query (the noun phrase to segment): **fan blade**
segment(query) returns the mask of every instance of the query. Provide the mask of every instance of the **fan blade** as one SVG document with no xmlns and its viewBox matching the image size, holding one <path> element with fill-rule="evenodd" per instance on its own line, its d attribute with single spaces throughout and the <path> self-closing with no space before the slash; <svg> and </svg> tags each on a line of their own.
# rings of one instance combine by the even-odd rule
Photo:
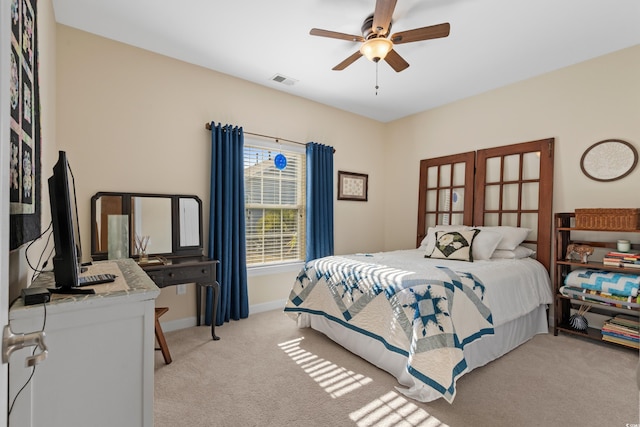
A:
<svg viewBox="0 0 640 427">
<path fill-rule="evenodd" d="M 385 60 L 396 72 L 400 72 L 409 67 L 409 65 L 396 51 L 392 49 L 386 54 Z"/>
<path fill-rule="evenodd" d="M 349 57 L 334 67 L 332 70 L 339 71 L 344 69 L 362 56 L 362 54 L 359 50 Z"/>
<path fill-rule="evenodd" d="M 377 0 L 373 18 L 372 31 L 377 34 L 384 35 L 388 34 L 392 18 L 393 13 L 397 2 L 397 0 Z"/>
<path fill-rule="evenodd" d="M 450 31 L 450 23 L 444 23 L 436 25 L 395 33 L 390 38 L 394 44 L 399 44 L 438 38 L 447 37 Z"/>
<path fill-rule="evenodd" d="M 364 42 L 364 37 L 356 35 L 351 35 L 343 33 L 326 30 L 314 28 L 310 31 L 310 35 L 325 37 L 346 40 L 356 42 Z"/>
</svg>

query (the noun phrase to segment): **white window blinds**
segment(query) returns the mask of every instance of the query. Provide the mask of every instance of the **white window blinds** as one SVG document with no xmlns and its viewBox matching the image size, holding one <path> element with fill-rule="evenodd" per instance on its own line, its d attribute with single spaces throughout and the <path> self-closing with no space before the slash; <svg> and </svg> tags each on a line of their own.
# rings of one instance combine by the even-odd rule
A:
<svg viewBox="0 0 640 427">
<path fill-rule="evenodd" d="M 305 242 L 305 152 L 262 146 L 245 142 L 244 153 L 245 202 L 246 228 L 246 249 L 247 265 L 252 266 L 304 260 Z M 282 171 L 275 167 L 274 158 L 280 153 L 287 157 L 287 165 Z"/>
</svg>

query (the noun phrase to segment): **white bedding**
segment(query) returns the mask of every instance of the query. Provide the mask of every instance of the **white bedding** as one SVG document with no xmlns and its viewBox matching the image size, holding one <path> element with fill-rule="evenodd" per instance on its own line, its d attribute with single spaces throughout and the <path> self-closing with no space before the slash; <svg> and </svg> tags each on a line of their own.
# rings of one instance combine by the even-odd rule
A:
<svg viewBox="0 0 640 427">
<path fill-rule="evenodd" d="M 430 266 L 443 265 L 455 271 L 463 271 L 471 273 L 478 277 L 486 287 L 484 302 L 492 311 L 494 326 L 498 326 L 528 313 L 542 304 L 552 304 L 553 300 L 549 275 L 544 267 L 537 261 L 531 258 L 515 259 L 492 259 L 472 262 L 424 258 L 424 251 L 419 249 L 367 254 L 348 255 L 343 257 L 369 263 L 374 263 L 392 266 L 399 269 L 419 273 L 427 271 Z"/>
<path fill-rule="evenodd" d="M 454 376 L 452 393 L 442 394 L 409 373 L 413 369 L 408 361 L 415 355 L 394 351 L 403 346 L 394 340 L 391 350 L 386 340 L 394 338 L 385 337 L 381 340 L 377 332 L 390 323 L 389 316 L 379 309 L 383 325 L 371 325 L 373 333 L 363 332 L 361 324 L 356 329 L 343 326 L 344 321 L 333 315 L 325 315 L 336 311 L 315 309 L 307 311 L 289 301 L 284 309 L 291 315 L 296 318 L 300 327 L 312 327 L 322 332 L 346 348 L 394 375 L 408 389 L 400 390 L 408 396 L 421 401 L 430 401 L 444 396 L 450 403 L 455 396 L 455 382 L 459 376 L 500 356 L 529 339 L 535 334 L 546 332 L 546 305 L 553 301 L 548 273 L 540 263 L 529 258 L 519 260 L 507 259 L 470 262 L 424 259 L 424 250 L 407 250 L 383 253 L 350 255 L 342 258 L 391 267 L 420 275 L 437 265 L 443 265 L 454 272 L 468 272 L 480 280 L 485 288 L 482 302 L 490 309 L 495 333 L 471 342 L 464 347 L 464 370 Z"/>
</svg>

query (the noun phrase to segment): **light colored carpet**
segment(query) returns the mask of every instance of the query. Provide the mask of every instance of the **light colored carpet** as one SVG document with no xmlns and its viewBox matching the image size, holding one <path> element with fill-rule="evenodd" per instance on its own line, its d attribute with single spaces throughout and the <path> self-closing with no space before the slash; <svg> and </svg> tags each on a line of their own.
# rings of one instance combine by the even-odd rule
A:
<svg viewBox="0 0 640 427">
<path fill-rule="evenodd" d="M 166 337 L 173 359 L 173 364 L 165 365 L 160 352 L 156 352 L 154 416 L 156 427 L 195 426 L 225 426 L 234 427 L 257 426 L 385 426 L 518 427 L 539 426 L 624 427 L 639 423 L 639 397 L 637 381 L 638 352 L 564 335 L 540 335 L 499 359 L 462 377 L 457 383 L 458 393 L 452 405 L 441 399 L 430 403 L 420 403 L 404 397 L 393 388 L 397 385 L 395 378 L 342 348 L 321 334 L 309 329 L 298 329 L 295 322 L 278 310 L 252 315 L 247 319 L 226 324 L 215 329 L 221 341 L 211 341 L 209 326 L 195 327 L 167 333 Z"/>
</svg>

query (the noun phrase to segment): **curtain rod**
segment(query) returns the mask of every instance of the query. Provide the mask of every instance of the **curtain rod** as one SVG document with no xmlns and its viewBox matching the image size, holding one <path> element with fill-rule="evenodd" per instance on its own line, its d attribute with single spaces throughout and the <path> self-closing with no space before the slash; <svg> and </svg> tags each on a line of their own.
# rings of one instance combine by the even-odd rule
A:
<svg viewBox="0 0 640 427">
<path fill-rule="evenodd" d="M 285 141 L 287 142 L 305 146 L 308 144 L 295 141 L 277 137 L 249 132 L 245 131 L 242 132 L 245 134 L 260 137 L 266 138 L 273 139 L 277 142 L 281 141 Z M 211 130 L 211 124 L 206 122 L 205 127 L 207 130 Z M 333 153 L 337 152 L 336 151 L 334 147 L 333 149 Z"/>
</svg>

